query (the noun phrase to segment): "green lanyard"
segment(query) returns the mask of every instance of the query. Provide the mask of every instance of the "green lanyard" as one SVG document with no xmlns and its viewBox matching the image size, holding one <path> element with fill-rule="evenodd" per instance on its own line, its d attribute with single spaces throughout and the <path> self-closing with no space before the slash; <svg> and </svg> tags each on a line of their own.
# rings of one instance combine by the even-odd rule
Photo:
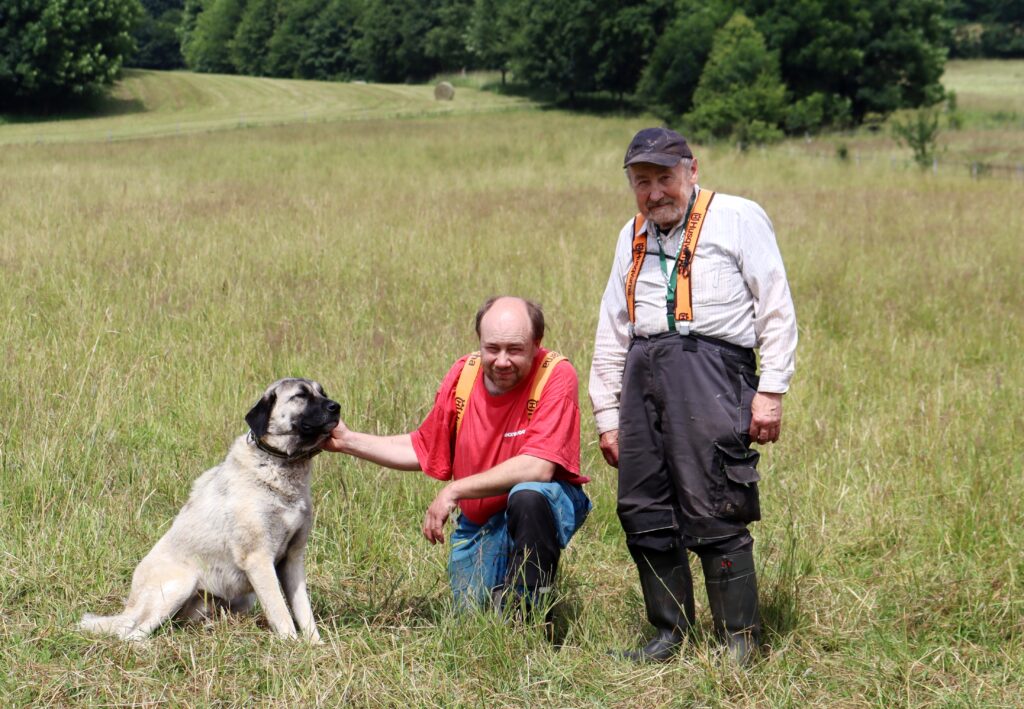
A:
<svg viewBox="0 0 1024 709">
<path fill-rule="evenodd" d="M 680 234 L 679 248 L 674 259 L 670 276 L 665 255 L 660 238 L 655 237 L 658 244 L 661 270 L 667 283 L 666 302 L 666 314 L 669 332 L 676 330 L 676 323 L 674 315 L 675 299 L 677 284 L 677 271 L 676 267 L 683 244 L 685 233 L 685 225 L 688 224 L 695 201 L 697 191 L 694 189 L 690 197 L 686 213 L 682 222 L 683 230 Z M 689 259 L 689 253 L 685 257 Z"/>
</svg>

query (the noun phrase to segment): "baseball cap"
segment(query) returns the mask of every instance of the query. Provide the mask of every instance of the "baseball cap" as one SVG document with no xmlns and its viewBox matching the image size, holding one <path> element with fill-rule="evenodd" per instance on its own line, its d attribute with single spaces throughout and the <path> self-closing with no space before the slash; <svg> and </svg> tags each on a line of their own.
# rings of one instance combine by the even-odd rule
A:
<svg viewBox="0 0 1024 709">
<path fill-rule="evenodd" d="M 640 130 L 634 137 L 626 152 L 623 167 L 636 163 L 650 163 L 667 167 L 673 167 L 683 158 L 692 158 L 693 154 L 685 138 L 674 131 L 666 128 L 655 127 Z"/>
</svg>

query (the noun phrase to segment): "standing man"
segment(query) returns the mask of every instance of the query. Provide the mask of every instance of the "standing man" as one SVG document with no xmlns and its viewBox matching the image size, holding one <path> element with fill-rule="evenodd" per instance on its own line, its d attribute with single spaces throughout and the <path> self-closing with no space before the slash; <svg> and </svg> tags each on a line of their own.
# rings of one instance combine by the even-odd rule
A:
<svg viewBox="0 0 1024 709">
<path fill-rule="evenodd" d="M 797 327 L 786 275 L 770 221 L 759 205 L 739 197 L 702 190 L 698 185 L 698 163 L 684 137 L 666 128 L 648 128 L 638 132 L 627 149 L 623 166 L 641 212 L 622 227 L 601 308 L 590 380 L 590 393 L 604 458 L 619 469 L 618 512 L 629 550 L 639 572 L 647 615 L 658 634 L 644 648 L 623 655 L 637 661 L 670 659 L 694 622 L 694 600 L 687 550 L 700 556 L 716 632 L 738 663 L 747 664 L 759 647 L 760 625 L 752 538 L 746 524 L 759 519 L 757 454 L 749 445 L 776 442 L 780 432 L 783 398 L 794 370 Z M 761 376 L 756 375 L 755 347 L 760 351 Z"/>
<path fill-rule="evenodd" d="M 541 347 L 545 324 L 541 306 L 521 298 L 497 297 L 486 300 L 475 316 L 481 351 L 461 357 L 442 380 L 431 411 L 418 429 L 406 435 L 381 436 L 351 431 L 340 421 L 324 449 L 350 454 L 397 470 L 419 470 L 446 483 L 427 510 L 421 531 L 430 543 L 444 543 L 444 526 L 452 511 L 461 510 L 452 536 L 448 573 L 457 604 L 464 606 L 492 599 L 498 608 L 513 604 L 543 608 L 553 583 L 561 553 L 592 507 L 581 486 L 590 480 L 580 475 L 580 421 L 577 374 L 568 360 Z"/>
</svg>

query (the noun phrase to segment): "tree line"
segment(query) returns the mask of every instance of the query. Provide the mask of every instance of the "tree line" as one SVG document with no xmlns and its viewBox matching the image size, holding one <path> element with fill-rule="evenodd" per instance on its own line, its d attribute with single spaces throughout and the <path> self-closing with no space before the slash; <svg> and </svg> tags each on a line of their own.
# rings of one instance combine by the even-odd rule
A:
<svg viewBox="0 0 1024 709">
<path fill-rule="evenodd" d="M 570 100 L 595 92 L 619 98 L 628 97 L 671 123 L 681 123 L 695 134 L 758 141 L 828 126 L 855 125 L 870 115 L 935 103 L 943 96 L 939 82 L 948 50 L 968 52 L 967 40 L 954 44 L 956 37 L 975 37 L 981 45 L 989 30 L 1021 35 L 1022 3 L 1011 0 L 723 0 L 411 0 L 140 0 L 72 0 L 0 0 L 0 97 L 53 96 L 61 79 L 71 84 L 70 95 L 86 93 L 110 81 L 126 55 L 133 66 L 308 79 L 419 83 L 447 70 L 484 69 L 500 71 L 503 83 L 510 74 L 518 86 Z M 90 56 L 75 62 L 72 46 L 59 61 L 52 45 L 41 52 L 35 37 L 64 32 Z M 25 56 L 42 61 L 35 75 L 25 71 Z M 96 40 L 105 31 L 110 40 Z"/>
<path fill-rule="evenodd" d="M 944 0 L 885 0 L 725 0 L 712 3 L 699 0 L 373 0 L 181 0 L 176 30 L 182 65 L 196 71 L 326 80 L 359 79 L 376 82 L 419 82 L 445 71 L 480 68 L 500 70 L 503 80 L 511 73 L 518 84 L 572 101 L 582 94 L 601 92 L 617 97 L 629 96 L 668 121 L 682 121 L 696 133 L 759 140 L 825 126 L 855 124 L 871 113 L 885 114 L 902 107 L 920 105 L 938 100 L 947 37 Z M 163 4 L 175 0 L 143 0 L 150 15 L 175 20 Z"/>
</svg>

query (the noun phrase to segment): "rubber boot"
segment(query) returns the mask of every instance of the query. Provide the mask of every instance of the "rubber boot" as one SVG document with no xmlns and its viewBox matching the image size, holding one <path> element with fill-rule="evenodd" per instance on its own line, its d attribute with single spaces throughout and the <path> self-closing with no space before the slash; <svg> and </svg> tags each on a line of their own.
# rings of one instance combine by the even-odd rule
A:
<svg viewBox="0 0 1024 709">
<path fill-rule="evenodd" d="M 630 547 L 630 552 L 638 568 L 648 621 L 654 626 L 658 633 L 642 649 L 617 653 L 622 658 L 637 662 L 667 661 L 674 656 L 694 622 L 694 604 L 692 582 L 686 550 L 681 548 L 664 551 L 655 551 Z"/>
<path fill-rule="evenodd" d="M 706 587 L 716 635 L 726 643 L 729 655 L 740 666 L 747 666 L 760 650 L 760 623 L 756 574 L 752 550 L 725 555 L 702 558 L 702 564 Z"/>
</svg>

